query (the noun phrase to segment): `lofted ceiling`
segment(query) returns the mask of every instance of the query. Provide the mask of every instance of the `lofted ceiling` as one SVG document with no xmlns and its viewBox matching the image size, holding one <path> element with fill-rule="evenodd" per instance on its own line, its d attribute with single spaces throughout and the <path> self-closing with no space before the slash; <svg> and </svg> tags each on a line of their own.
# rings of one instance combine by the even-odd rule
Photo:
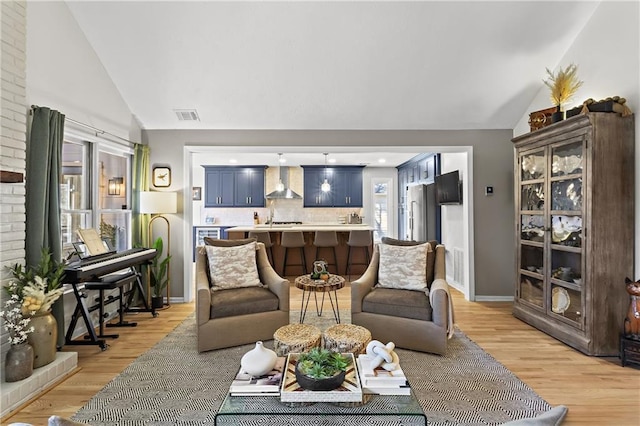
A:
<svg viewBox="0 0 640 426">
<path fill-rule="evenodd" d="M 546 68 L 555 68 L 597 6 L 599 2 L 562 1 L 450 1 L 322 2 L 172 1 L 67 1 L 68 7 L 123 98 L 144 129 L 512 129 L 542 86 Z M 199 121 L 180 121 L 174 110 L 197 110 Z"/>
</svg>

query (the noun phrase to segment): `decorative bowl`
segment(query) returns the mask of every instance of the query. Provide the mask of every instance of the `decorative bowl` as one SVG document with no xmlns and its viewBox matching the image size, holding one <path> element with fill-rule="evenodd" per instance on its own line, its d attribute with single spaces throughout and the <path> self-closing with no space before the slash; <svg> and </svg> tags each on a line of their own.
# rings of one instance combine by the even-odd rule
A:
<svg viewBox="0 0 640 426">
<path fill-rule="evenodd" d="M 341 386 L 345 379 L 346 371 L 343 371 L 331 377 L 323 379 L 318 379 L 312 378 L 301 373 L 296 364 L 295 372 L 296 380 L 299 386 L 307 390 L 316 391 L 331 391 Z"/>
</svg>

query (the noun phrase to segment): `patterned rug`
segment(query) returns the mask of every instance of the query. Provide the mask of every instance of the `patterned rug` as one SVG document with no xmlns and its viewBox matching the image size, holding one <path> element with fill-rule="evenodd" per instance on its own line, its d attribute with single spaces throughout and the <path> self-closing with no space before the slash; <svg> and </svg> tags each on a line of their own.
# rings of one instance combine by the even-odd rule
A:
<svg viewBox="0 0 640 426">
<path fill-rule="evenodd" d="M 96 425 L 213 425 L 215 414 L 226 394 L 230 383 L 237 371 L 242 355 L 253 348 L 254 344 L 198 354 L 196 347 L 195 320 L 192 314 L 155 346 L 137 359 L 108 384 L 74 415 L 74 420 Z M 548 410 L 552 407 L 508 370 L 457 329 L 455 335 L 449 342 L 447 353 L 442 356 L 397 349 L 401 364 L 409 378 L 411 387 L 427 416 L 429 425 L 498 425 L 511 420 L 532 417 Z M 309 311 L 306 321 L 323 329 L 334 323 L 332 315 L 320 317 Z M 303 418 L 293 419 L 290 424 L 311 424 Z M 291 313 L 292 322 L 298 322 L 299 312 Z M 350 318 L 347 311 L 342 317 L 343 323 Z M 272 340 L 264 344 L 272 349 Z M 324 425 L 334 424 L 325 420 Z"/>
</svg>

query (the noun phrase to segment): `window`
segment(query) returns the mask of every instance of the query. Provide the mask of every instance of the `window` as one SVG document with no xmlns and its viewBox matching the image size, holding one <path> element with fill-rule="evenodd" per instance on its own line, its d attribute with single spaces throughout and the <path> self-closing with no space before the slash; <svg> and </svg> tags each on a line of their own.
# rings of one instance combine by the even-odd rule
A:
<svg viewBox="0 0 640 426">
<path fill-rule="evenodd" d="M 65 141 L 62 150 L 62 176 L 60 188 L 61 216 L 62 239 L 63 249 L 72 249 L 71 243 L 77 241 L 77 229 L 92 227 L 92 217 L 90 193 L 91 182 L 90 175 L 90 144 L 86 142 L 77 142 Z"/>
<path fill-rule="evenodd" d="M 131 246 L 130 232 L 131 212 L 128 208 L 128 189 L 130 156 L 124 156 L 104 151 L 99 148 L 98 159 L 98 180 L 99 184 L 98 197 L 99 230 L 102 237 L 108 240 L 117 251 L 125 250 Z"/>
<path fill-rule="evenodd" d="M 373 185 L 373 225 L 374 229 L 373 236 L 375 242 L 379 242 L 384 237 L 388 235 L 390 218 L 388 212 L 389 201 L 392 194 L 390 193 L 391 180 L 387 179 L 375 179 L 372 181 Z"/>
<path fill-rule="evenodd" d="M 61 226 L 63 250 L 71 250 L 73 242 L 78 241 L 77 230 L 83 228 L 96 228 L 103 238 L 108 239 L 116 250 L 121 251 L 131 247 L 130 173 L 132 157 L 129 147 L 120 147 L 98 141 L 87 141 L 75 136 L 65 135 L 62 152 L 63 174 L 60 187 L 61 197 Z"/>
</svg>

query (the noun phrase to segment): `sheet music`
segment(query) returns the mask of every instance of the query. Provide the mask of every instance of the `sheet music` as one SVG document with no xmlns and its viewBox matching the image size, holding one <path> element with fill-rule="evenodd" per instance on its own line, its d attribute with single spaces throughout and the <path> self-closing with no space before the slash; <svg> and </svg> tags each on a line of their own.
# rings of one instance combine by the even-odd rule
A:
<svg viewBox="0 0 640 426">
<path fill-rule="evenodd" d="M 88 253 L 92 256 L 103 254 L 108 252 L 100 236 L 96 230 L 92 228 L 85 229 L 78 229 L 77 231 L 81 240 L 85 243 Z"/>
</svg>

